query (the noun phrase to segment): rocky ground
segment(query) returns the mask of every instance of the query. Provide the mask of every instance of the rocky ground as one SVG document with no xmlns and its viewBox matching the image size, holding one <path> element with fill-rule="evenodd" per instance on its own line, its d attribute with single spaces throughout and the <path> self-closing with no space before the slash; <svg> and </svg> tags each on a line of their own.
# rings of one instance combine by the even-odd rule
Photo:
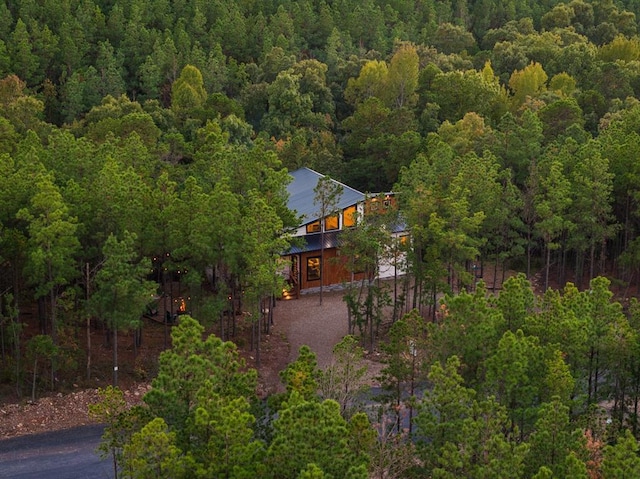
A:
<svg viewBox="0 0 640 479">
<path fill-rule="evenodd" d="M 61 393 L 41 398 L 34 402 L 19 402 L 0 405 L 0 439 L 64 429 L 93 423 L 88 414 L 88 405 L 99 401 L 97 389 L 84 389 L 65 395 Z M 140 402 L 144 394 L 148 389 L 148 384 L 141 383 L 133 386 L 125 391 L 125 399 L 130 406 Z"/>
</svg>

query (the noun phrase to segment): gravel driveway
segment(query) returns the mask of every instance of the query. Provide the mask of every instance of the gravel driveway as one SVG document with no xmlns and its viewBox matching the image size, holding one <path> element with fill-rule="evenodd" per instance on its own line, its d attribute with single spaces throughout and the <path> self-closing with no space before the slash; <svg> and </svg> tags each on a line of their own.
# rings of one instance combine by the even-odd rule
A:
<svg viewBox="0 0 640 479">
<path fill-rule="evenodd" d="M 331 364 L 333 356 L 333 348 L 348 332 L 347 306 L 342 299 L 344 292 L 339 290 L 323 291 L 323 300 L 320 306 L 319 293 L 304 294 L 298 299 L 283 301 L 279 301 L 274 311 L 274 329 L 284 334 L 289 342 L 289 362 L 296 360 L 300 346 L 308 345 L 316 355 L 319 368 L 324 368 Z M 384 364 L 372 359 L 379 359 L 375 353 L 362 361 L 367 368 L 369 381 L 372 386 L 378 385 L 377 377 Z"/>
<path fill-rule="evenodd" d="M 284 333 L 290 344 L 290 362 L 297 359 L 299 348 L 303 345 L 308 345 L 316 354 L 319 367 L 323 368 L 331 363 L 333 347 L 348 333 L 347 314 L 346 305 L 342 299 L 343 291 L 324 291 L 322 305 L 320 305 L 319 293 L 301 295 L 299 299 L 279 301 L 274 311 L 274 317 L 275 329 Z"/>
</svg>

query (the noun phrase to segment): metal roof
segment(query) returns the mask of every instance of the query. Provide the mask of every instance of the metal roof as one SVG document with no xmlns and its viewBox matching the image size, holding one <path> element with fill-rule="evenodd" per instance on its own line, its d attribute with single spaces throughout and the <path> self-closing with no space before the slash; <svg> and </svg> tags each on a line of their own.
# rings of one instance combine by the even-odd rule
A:
<svg viewBox="0 0 640 479">
<path fill-rule="evenodd" d="M 300 217 L 301 225 L 304 225 L 320 219 L 319 209 L 320 205 L 316 204 L 314 200 L 315 196 L 314 190 L 316 187 L 319 179 L 326 176 L 308 168 L 301 168 L 289 173 L 293 177 L 293 181 L 289 183 L 287 189 L 289 194 L 288 207 Z M 350 187 L 332 179 L 333 182 L 342 186 L 343 192 L 337 205 L 337 209 L 343 209 L 356 204 L 366 199 L 364 194 Z"/>
<path fill-rule="evenodd" d="M 312 251 L 319 251 L 322 249 L 321 244 L 321 239 L 324 244 L 324 249 L 335 248 L 339 246 L 339 231 L 333 231 L 329 232 L 325 232 L 323 239 L 321 233 L 314 233 L 295 238 L 297 241 L 292 244 L 290 248 L 285 254 L 297 254 Z"/>
</svg>

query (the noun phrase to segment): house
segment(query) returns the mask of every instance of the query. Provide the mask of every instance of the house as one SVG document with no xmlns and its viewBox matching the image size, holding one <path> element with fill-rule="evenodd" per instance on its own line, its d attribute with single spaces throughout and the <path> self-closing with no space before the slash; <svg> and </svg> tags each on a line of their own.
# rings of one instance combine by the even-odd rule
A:
<svg viewBox="0 0 640 479">
<path fill-rule="evenodd" d="M 294 178 L 287 188 L 289 194 L 288 207 L 300 217 L 300 223 L 297 230 L 293 232 L 294 241 L 292 246 L 283 256 L 285 266 L 283 272 L 289 285 L 288 296 L 296 297 L 302 291 L 321 287 L 335 285 L 348 281 L 362 279 L 362 273 L 353 275 L 345 267 L 346 258 L 340 258 L 340 231 L 355 226 L 357 216 L 368 214 L 379 206 L 383 208 L 389 207 L 392 201 L 390 195 L 381 200 L 381 205 L 377 205 L 378 198 L 368 197 L 363 193 L 336 181 L 331 180 L 342 187 L 342 193 L 335 206 L 336 215 L 321 218 L 320 206 L 316 200 L 315 188 L 323 175 L 308 168 L 302 168 L 289 173 Z M 380 269 L 386 275 L 396 274 L 387 266 Z M 323 249 L 321 241 L 325 244 Z"/>
</svg>

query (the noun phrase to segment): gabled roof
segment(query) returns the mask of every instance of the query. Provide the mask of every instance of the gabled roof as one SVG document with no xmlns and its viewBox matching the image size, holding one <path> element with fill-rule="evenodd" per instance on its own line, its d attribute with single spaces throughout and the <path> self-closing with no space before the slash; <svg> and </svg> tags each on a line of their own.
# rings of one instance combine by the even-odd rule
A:
<svg viewBox="0 0 640 479">
<path fill-rule="evenodd" d="M 293 177 L 293 181 L 289 183 L 287 189 L 289 194 L 288 207 L 301 217 L 301 225 L 310 223 L 319 219 L 319 205 L 314 202 L 315 194 L 314 190 L 316 187 L 319 179 L 326 176 L 308 168 L 301 168 L 289 173 Z M 364 200 L 365 194 L 332 179 L 332 181 L 342 186 L 343 192 L 337 205 L 337 209 L 343 209 L 356 204 Z"/>
</svg>

